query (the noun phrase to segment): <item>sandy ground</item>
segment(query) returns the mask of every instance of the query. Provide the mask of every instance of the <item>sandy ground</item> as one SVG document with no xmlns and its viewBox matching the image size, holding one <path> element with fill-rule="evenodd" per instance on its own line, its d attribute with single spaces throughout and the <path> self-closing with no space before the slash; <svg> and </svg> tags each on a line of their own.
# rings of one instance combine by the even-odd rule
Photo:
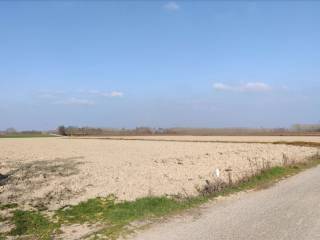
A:
<svg viewBox="0 0 320 240">
<path fill-rule="evenodd" d="M 136 198 L 151 195 L 169 195 L 184 194 L 192 195 L 197 194 L 196 188 L 204 185 L 207 180 L 212 181 L 218 178 L 213 174 L 218 168 L 221 174 L 220 179 L 227 181 L 228 177 L 225 169 L 232 169 L 232 179 L 235 181 L 245 175 L 250 175 L 264 164 L 276 165 L 282 164 L 285 157 L 292 161 L 302 161 L 307 157 L 316 154 L 318 150 L 314 148 L 283 145 L 243 143 L 217 143 L 171 142 L 88 139 L 46 138 L 33 138 L 28 139 L 0 139 L 0 172 L 5 178 L 0 181 L 0 203 L 17 202 L 25 206 L 54 209 L 70 204 L 74 204 L 90 198 L 114 194 L 121 200 L 132 200 Z"/>
</svg>

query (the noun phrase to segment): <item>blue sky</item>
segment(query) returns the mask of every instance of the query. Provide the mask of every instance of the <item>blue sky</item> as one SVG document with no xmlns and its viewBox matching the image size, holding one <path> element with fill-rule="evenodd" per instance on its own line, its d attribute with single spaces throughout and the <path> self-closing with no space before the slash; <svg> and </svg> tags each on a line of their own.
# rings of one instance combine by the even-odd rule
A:
<svg viewBox="0 0 320 240">
<path fill-rule="evenodd" d="M 159 127 L 285 127 L 295 123 L 316 123 L 320 121 L 320 2 L 236 1 L 178 1 L 174 2 L 160 1 L 117 1 L 80 1 L 76 2 L 60 1 L 54 2 L 0 1 L 0 130 L 11 126 L 20 129 L 53 129 L 60 124 L 81 126 L 124 127 L 146 126 Z"/>
</svg>

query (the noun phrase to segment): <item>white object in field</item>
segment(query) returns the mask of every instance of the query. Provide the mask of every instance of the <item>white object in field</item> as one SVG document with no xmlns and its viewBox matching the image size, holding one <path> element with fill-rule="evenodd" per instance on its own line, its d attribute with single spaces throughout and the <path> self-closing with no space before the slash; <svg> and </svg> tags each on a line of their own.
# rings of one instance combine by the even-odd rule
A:
<svg viewBox="0 0 320 240">
<path fill-rule="evenodd" d="M 215 169 L 214 176 L 216 176 L 218 179 L 220 176 L 220 170 L 219 169 Z"/>
</svg>

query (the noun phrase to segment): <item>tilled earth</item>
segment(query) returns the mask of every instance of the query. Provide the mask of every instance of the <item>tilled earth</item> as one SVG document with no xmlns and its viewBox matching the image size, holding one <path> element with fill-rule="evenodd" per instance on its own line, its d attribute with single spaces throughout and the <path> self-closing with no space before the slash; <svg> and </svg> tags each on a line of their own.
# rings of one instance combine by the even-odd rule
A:
<svg viewBox="0 0 320 240">
<path fill-rule="evenodd" d="M 171 142 L 89 139 L 47 138 L 32 138 L 28 139 L 0 139 L 0 203 L 16 203 L 25 208 L 49 209 L 51 210 L 99 196 L 115 195 L 119 200 L 131 200 L 150 195 L 196 195 L 198 189 L 202 187 L 209 181 L 216 181 L 218 168 L 219 179 L 223 181 L 235 181 L 255 173 L 265 166 L 273 166 L 294 161 L 302 161 L 318 152 L 317 148 L 282 145 L 249 143 L 220 143 L 198 142 Z"/>
</svg>

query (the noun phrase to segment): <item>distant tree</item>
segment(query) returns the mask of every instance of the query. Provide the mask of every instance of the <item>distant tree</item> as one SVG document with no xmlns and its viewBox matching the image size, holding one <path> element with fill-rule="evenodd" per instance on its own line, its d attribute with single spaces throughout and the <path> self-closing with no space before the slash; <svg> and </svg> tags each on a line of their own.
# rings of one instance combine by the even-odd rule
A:
<svg viewBox="0 0 320 240">
<path fill-rule="evenodd" d="M 294 124 L 292 127 L 293 131 L 301 131 L 302 129 L 301 125 L 299 124 Z"/>
<path fill-rule="evenodd" d="M 59 126 L 58 129 L 58 133 L 63 136 L 64 136 L 68 135 L 66 133 L 66 128 L 62 125 L 63 126 Z"/>
<path fill-rule="evenodd" d="M 12 128 L 7 128 L 6 131 L 7 135 L 8 134 L 16 133 L 17 132 L 16 129 Z"/>
<path fill-rule="evenodd" d="M 134 132 L 136 133 L 134 134 L 143 135 L 151 135 L 153 132 L 151 128 L 147 127 L 137 127 Z"/>
</svg>

